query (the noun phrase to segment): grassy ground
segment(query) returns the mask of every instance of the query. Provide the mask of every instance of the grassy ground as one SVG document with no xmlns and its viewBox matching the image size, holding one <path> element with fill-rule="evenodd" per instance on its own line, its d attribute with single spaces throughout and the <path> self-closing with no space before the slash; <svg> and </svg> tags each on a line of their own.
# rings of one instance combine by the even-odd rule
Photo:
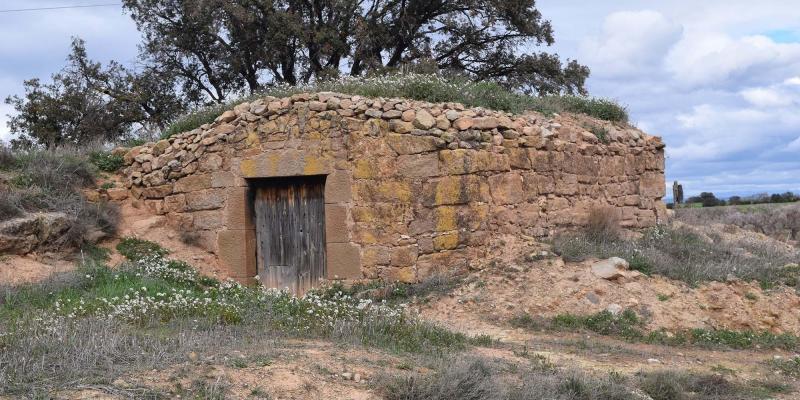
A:
<svg viewBox="0 0 800 400">
<path fill-rule="evenodd" d="M 558 368 L 543 358 L 533 356 L 527 365 L 510 364 L 495 360 L 467 357 L 444 360 L 435 373 L 426 375 L 415 374 L 385 377 L 379 385 L 382 393 L 388 400 L 435 400 L 456 399 L 479 400 L 527 400 L 542 399 L 565 400 L 620 400 L 643 399 L 645 394 L 655 400 L 698 400 L 749 399 L 768 398 L 776 393 L 784 393 L 790 390 L 786 385 L 769 381 L 755 381 L 744 384 L 733 383 L 720 374 L 693 374 L 677 371 L 657 371 L 628 376 L 613 372 L 603 376 L 591 376 L 576 370 Z"/>
<path fill-rule="evenodd" d="M 783 284 L 797 287 L 800 270 L 793 264 L 800 260 L 797 252 L 792 252 L 767 242 L 743 240 L 731 242 L 719 236 L 703 237 L 688 228 L 662 225 L 648 231 L 639 239 L 626 239 L 612 232 L 603 234 L 580 232 L 565 234 L 554 239 L 554 250 L 568 261 L 581 261 L 590 257 L 608 258 L 614 256 L 626 259 L 630 264 L 630 268 L 648 274 L 658 274 L 692 284 L 708 281 L 724 281 L 731 276 L 746 280 L 758 280 L 764 288 Z"/>
<path fill-rule="evenodd" d="M 788 333 L 780 334 L 766 332 L 696 329 L 675 332 L 657 331 L 646 333 L 643 328 L 644 322 L 633 310 L 626 310 L 617 316 L 605 311 L 590 315 L 561 314 L 551 318 L 545 318 L 524 314 L 514 317 L 510 322 L 512 326 L 537 331 L 589 332 L 621 338 L 633 342 L 673 346 L 696 346 L 717 349 L 780 349 L 793 352 L 800 351 L 800 337 Z"/>
<path fill-rule="evenodd" d="M 737 226 L 741 228 L 765 234 L 779 240 L 788 241 L 800 239 L 800 203 L 778 203 L 773 204 L 736 205 L 699 208 L 679 208 L 675 210 L 676 220 L 693 225 L 701 225 L 717 223 Z"/>
<path fill-rule="evenodd" d="M 369 384 L 373 391 L 388 399 L 636 399 L 637 393 L 646 393 L 655 399 L 758 399 L 790 389 L 780 383 L 756 381 L 734 382 L 721 375 L 660 371 L 628 375 L 613 373 L 595 375 L 555 365 L 540 355 L 521 352 L 512 360 L 473 352 L 473 346 L 491 346 L 502 352 L 504 345 L 484 336 L 470 337 L 408 315 L 402 304 L 409 299 L 445 295 L 461 281 L 437 276 L 420 284 L 329 286 L 298 299 L 281 292 L 223 282 L 201 276 L 187 264 L 170 260 L 167 250 L 141 239 L 122 239 L 116 250 L 128 260 L 114 270 L 103 265 L 108 252 L 95 249 L 78 270 L 42 283 L 3 290 L 0 307 L 0 394 L 14 397 L 47 398 L 71 388 L 102 388 L 105 393 L 131 398 L 168 398 L 174 396 L 202 399 L 223 399 L 230 395 L 229 385 L 218 377 L 198 376 L 189 382 L 173 381 L 169 390 L 141 383 L 120 385 L 118 378 L 156 370 L 170 370 L 183 377 L 194 376 L 194 370 L 172 368 L 194 357 L 209 359 L 245 349 L 262 349 L 236 358 L 223 357 L 214 362 L 242 370 L 265 367 L 279 361 L 277 343 L 283 340 L 321 340 L 349 348 L 372 348 L 400 356 L 403 362 L 382 375 L 378 371 Z M 589 317 L 560 316 L 554 321 L 565 329 L 579 328 L 610 334 L 636 331 L 639 321 L 626 313 L 619 317 L 604 315 Z M 249 389 L 253 398 L 271 398 L 260 386 Z M 774 367 L 792 371 L 791 364 Z"/>
<path fill-rule="evenodd" d="M 265 337 L 322 338 L 336 342 L 377 347 L 400 353 L 441 354 L 464 349 L 474 343 L 487 343 L 486 338 L 472 338 L 417 319 L 403 312 L 402 308 L 356 299 L 334 288 L 311 293 L 299 299 L 282 292 L 253 288 L 203 277 L 186 264 L 168 259 L 164 250 L 151 243 L 135 239 L 125 239 L 117 248 L 129 261 L 113 271 L 102 264 L 102 252 L 74 272 L 57 277 L 48 282 L 19 288 L 7 288 L 0 309 L 0 372 L 1 392 L 10 395 L 39 395 L 72 382 L 109 382 L 124 371 L 154 368 L 182 358 L 191 350 L 203 347 L 219 347 L 227 340 L 249 341 Z"/>
<path fill-rule="evenodd" d="M 476 83 L 462 78 L 445 78 L 434 75 L 403 74 L 371 78 L 344 78 L 339 80 L 320 82 L 309 86 L 287 87 L 275 87 L 261 93 L 232 101 L 230 103 L 197 110 L 179 119 L 162 132 L 162 139 L 199 127 L 203 124 L 212 122 L 216 117 L 238 104 L 268 96 L 283 97 L 302 92 L 312 92 L 327 91 L 371 97 L 404 98 L 433 102 L 458 102 L 470 107 L 479 107 L 516 113 L 528 111 L 537 111 L 548 115 L 559 112 L 569 112 L 583 114 L 604 120 L 619 122 L 627 122 L 628 118 L 627 110 L 612 100 L 572 96 L 552 96 L 540 97 L 524 95 L 510 91 L 495 83 L 485 82 Z"/>
</svg>

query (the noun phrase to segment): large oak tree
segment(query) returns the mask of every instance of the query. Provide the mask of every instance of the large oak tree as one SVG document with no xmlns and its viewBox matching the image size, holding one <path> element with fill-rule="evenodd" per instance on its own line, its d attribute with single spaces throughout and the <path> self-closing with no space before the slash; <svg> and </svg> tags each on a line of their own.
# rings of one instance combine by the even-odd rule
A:
<svg viewBox="0 0 800 400">
<path fill-rule="evenodd" d="M 562 62 L 557 55 L 537 50 L 539 46 L 549 46 L 554 42 L 552 26 L 537 9 L 533 0 L 146 0 L 123 0 L 125 6 L 143 34 L 142 55 L 149 62 L 179 77 L 183 91 L 192 99 L 206 98 L 222 103 L 231 93 L 244 91 L 255 92 L 267 85 L 278 83 L 293 85 L 339 74 L 360 75 L 417 64 L 431 64 L 438 69 L 464 74 L 476 80 L 496 80 L 512 88 L 535 94 L 585 93 L 585 82 L 590 70 L 574 61 Z"/>
</svg>

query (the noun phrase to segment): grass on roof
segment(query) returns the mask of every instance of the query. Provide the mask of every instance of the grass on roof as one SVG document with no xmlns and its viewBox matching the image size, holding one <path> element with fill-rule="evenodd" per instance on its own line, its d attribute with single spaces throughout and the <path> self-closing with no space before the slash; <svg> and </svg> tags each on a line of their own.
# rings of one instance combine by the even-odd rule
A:
<svg viewBox="0 0 800 400">
<path fill-rule="evenodd" d="M 615 122 L 628 122 L 628 114 L 625 107 L 610 99 L 575 96 L 531 96 L 511 91 L 494 82 L 475 82 L 462 78 L 446 78 L 436 75 L 408 74 L 398 74 L 371 78 L 347 78 L 294 87 L 284 86 L 275 86 L 260 93 L 234 100 L 228 103 L 198 109 L 178 119 L 163 131 L 161 137 L 168 138 L 176 134 L 194 129 L 204 124 L 213 122 L 217 116 L 239 104 L 268 96 L 284 97 L 299 93 L 328 91 L 368 97 L 404 98 L 435 103 L 448 102 L 461 103 L 468 107 L 480 107 L 519 114 L 528 111 L 535 111 L 548 115 L 563 112 L 583 114 L 600 119 Z"/>
</svg>

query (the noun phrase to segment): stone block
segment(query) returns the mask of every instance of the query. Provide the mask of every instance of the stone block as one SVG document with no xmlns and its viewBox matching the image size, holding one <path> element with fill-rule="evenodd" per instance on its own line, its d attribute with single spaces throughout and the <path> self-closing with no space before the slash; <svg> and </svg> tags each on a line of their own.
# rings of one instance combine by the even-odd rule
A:
<svg viewBox="0 0 800 400">
<path fill-rule="evenodd" d="M 211 187 L 212 176 L 209 174 L 193 174 L 182 178 L 175 182 L 174 189 L 174 193 L 183 193 L 197 191 L 207 189 Z"/>
<path fill-rule="evenodd" d="M 339 170 L 335 170 L 326 177 L 324 197 L 326 203 L 344 203 L 352 201 L 352 189 L 353 183 L 351 171 Z"/>
<path fill-rule="evenodd" d="M 509 160 L 507 155 L 484 151 L 460 149 L 454 150 L 446 150 L 439 152 L 441 169 L 443 174 L 453 175 L 470 174 L 478 172 L 491 171 L 506 171 L 510 170 Z"/>
<path fill-rule="evenodd" d="M 331 243 L 342 243 L 351 241 L 349 236 L 350 230 L 347 215 L 347 206 L 331 204 L 325 204 L 325 222 L 326 242 Z"/>
<path fill-rule="evenodd" d="M 456 231 L 452 231 L 437 236 L 433 238 L 433 244 L 436 251 L 444 250 L 448 250 L 457 248 L 459 244 L 459 233 Z"/>
<path fill-rule="evenodd" d="M 211 175 L 211 187 L 214 188 L 228 187 L 239 186 L 237 178 L 232 172 L 226 171 L 214 171 Z"/>
<path fill-rule="evenodd" d="M 406 267 L 413 266 L 416 262 L 419 252 L 418 245 L 409 245 L 405 246 L 396 247 L 392 248 L 391 253 L 391 265 L 398 267 Z"/>
<path fill-rule="evenodd" d="M 387 144 L 399 155 L 415 154 L 434 151 L 438 149 L 437 138 L 431 136 L 413 135 L 390 134 L 386 136 Z"/>
<path fill-rule="evenodd" d="M 193 217 L 191 213 L 186 213 L 170 212 L 166 214 L 167 221 L 167 225 L 172 228 L 176 230 L 182 231 L 186 231 L 190 230 L 193 222 Z"/>
<path fill-rule="evenodd" d="M 163 198 L 167 196 L 173 192 L 173 185 L 169 184 L 157 186 L 151 187 L 146 187 L 142 189 L 142 196 L 148 199 L 158 199 Z"/>
<path fill-rule="evenodd" d="M 510 167 L 516 169 L 531 169 L 531 164 L 530 160 L 528 156 L 528 150 L 521 148 L 507 148 L 506 153 L 508 156 Z"/>
<path fill-rule="evenodd" d="M 271 150 L 247 159 L 242 160 L 239 166 L 242 176 L 246 178 L 315 175 L 322 175 L 329 174 L 332 170 L 332 164 L 330 160 L 321 156 L 305 151 L 293 149 L 287 149 L 283 150 Z"/>
<path fill-rule="evenodd" d="M 665 195 L 666 188 L 665 183 L 665 176 L 661 173 L 651 173 L 646 173 L 641 176 L 639 182 L 639 194 L 645 197 L 659 199 Z"/>
<path fill-rule="evenodd" d="M 409 203 L 412 199 L 410 184 L 404 181 L 396 180 L 357 180 L 354 186 L 354 196 L 357 201 L 370 202 L 392 202 Z"/>
<path fill-rule="evenodd" d="M 193 225 L 195 229 L 204 230 L 219 230 L 223 225 L 223 215 L 220 211 L 214 210 L 209 211 L 200 211 L 191 213 L 193 218 Z"/>
<path fill-rule="evenodd" d="M 185 194 L 187 206 L 186 207 L 187 211 L 197 211 L 202 210 L 217 209 L 223 206 L 226 197 L 224 189 L 208 189 L 204 190 L 195 191 Z"/>
<path fill-rule="evenodd" d="M 223 159 L 219 154 L 215 153 L 211 153 L 209 154 L 205 154 L 201 156 L 198 162 L 198 170 L 204 172 L 210 172 L 217 171 L 221 168 L 223 164 Z"/>
<path fill-rule="evenodd" d="M 166 211 L 164 209 L 164 199 L 147 199 L 144 203 L 149 212 L 154 214 L 161 215 L 166 214 Z"/>
<path fill-rule="evenodd" d="M 246 187 L 231 187 L 226 190 L 226 195 L 225 210 L 224 214 L 225 220 L 224 224 L 229 229 L 254 229 L 254 225 L 253 208 L 249 201 L 249 189 Z"/>
<path fill-rule="evenodd" d="M 186 207 L 186 200 L 184 194 L 177 194 L 175 195 L 168 196 L 164 198 L 164 206 L 166 212 L 183 212 Z"/>
<path fill-rule="evenodd" d="M 463 176 L 447 176 L 424 183 L 424 198 L 423 202 L 428 206 L 437 205 L 445 205 L 464 204 L 472 202 L 487 202 L 490 200 L 489 187 L 485 178 L 474 175 L 467 175 Z"/>
<path fill-rule="evenodd" d="M 417 276 L 416 270 L 412 267 L 394 267 L 386 270 L 383 275 L 383 278 L 390 282 L 414 283 L 418 281 Z"/>
<path fill-rule="evenodd" d="M 397 171 L 399 175 L 410 177 L 431 177 L 439 175 L 439 156 L 435 153 L 430 153 L 426 154 L 402 155 L 397 158 Z"/>
<path fill-rule="evenodd" d="M 359 246 L 352 243 L 328 243 L 326 256 L 327 262 L 327 273 L 328 279 L 359 279 L 362 277 L 361 268 L 361 256 Z"/>
<path fill-rule="evenodd" d="M 514 172 L 516 173 L 506 173 L 489 177 L 489 184 L 492 198 L 495 204 L 499 204 L 503 205 L 521 203 L 525 198 L 523 188 L 523 180 L 521 174 Z"/>
<path fill-rule="evenodd" d="M 388 265 L 391 261 L 391 254 L 389 248 L 385 246 L 375 245 L 370 246 L 362 247 L 362 254 L 361 258 L 363 265 L 367 266 L 378 265 Z"/>
<path fill-rule="evenodd" d="M 254 230 L 222 230 L 217 235 L 217 253 L 220 259 L 227 268 L 229 276 L 239 278 L 247 278 L 256 276 L 256 243 Z"/>
</svg>

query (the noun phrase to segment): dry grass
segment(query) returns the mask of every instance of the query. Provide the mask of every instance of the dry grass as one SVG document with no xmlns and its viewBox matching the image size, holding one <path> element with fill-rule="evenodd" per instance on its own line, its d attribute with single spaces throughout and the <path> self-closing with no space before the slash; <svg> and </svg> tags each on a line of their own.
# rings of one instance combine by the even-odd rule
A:
<svg viewBox="0 0 800 400">
<path fill-rule="evenodd" d="M 779 240 L 800 240 L 800 204 L 770 204 L 735 206 L 696 208 L 680 208 L 676 210 L 676 220 L 693 225 L 706 225 L 716 223 L 731 225 L 768 235 Z"/>
<path fill-rule="evenodd" d="M 96 168 L 87 159 L 86 151 L 74 149 L 62 149 L 55 151 L 31 151 L 14 153 L 3 147 L 0 151 L 0 164 L 9 178 L 7 185 L 0 184 L 0 222 L 23 215 L 27 212 L 61 212 L 66 214 L 71 221 L 67 232 L 54 243 L 49 243 L 48 246 L 55 249 L 76 247 L 82 245 L 89 239 L 96 236 L 95 232 L 100 231 L 106 234 L 114 234 L 118 220 L 118 210 L 112 205 L 104 203 L 89 203 L 82 194 L 80 190 L 94 187 Z"/>
<path fill-rule="evenodd" d="M 794 272 L 786 269 L 788 265 L 800 259 L 800 255 L 795 251 L 789 251 L 784 247 L 764 241 L 729 240 L 719 236 L 701 236 L 687 227 L 660 226 L 649 230 L 640 240 L 621 239 L 607 240 L 588 233 L 567 234 L 556 237 L 554 241 L 554 250 L 569 261 L 581 261 L 591 257 L 606 258 L 614 256 L 626 259 L 630 264 L 631 268 L 647 274 L 657 274 L 694 284 L 704 281 L 725 281 L 730 275 L 745 280 L 756 280 L 767 286 L 779 284 L 795 285 L 800 281 Z"/>
<path fill-rule="evenodd" d="M 466 357 L 444 360 L 429 374 L 386 375 L 379 379 L 377 386 L 382 395 L 388 400 L 437 400 L 454 399 L 477 400 L 618 400 L 645 399 L 648 395 L 655 400 L 691 400 L 759 399 L 776 392 L 787 392 L 789 387 L 781 384 L 754 382 L 744 385 L 731 382 L 721 375 L 688 373 L 679 371 L 657 371 L 628 377 L 612 372 L 604 376 L 592 376 L 576 370 L 557 368 L 541 357 L 534 357 L 530 365 L 526 366 L 478 357 Z"/>
<path fill-rule="evenodd" d="M 584 232 L 594 240 L 598 241 L 611 240 L 617 240 L 620 236 L 620 214 L 614 207 L 607 206 L 603 207 L 593 208 L 588 215 L 587 222 Z"/>
</svg>

